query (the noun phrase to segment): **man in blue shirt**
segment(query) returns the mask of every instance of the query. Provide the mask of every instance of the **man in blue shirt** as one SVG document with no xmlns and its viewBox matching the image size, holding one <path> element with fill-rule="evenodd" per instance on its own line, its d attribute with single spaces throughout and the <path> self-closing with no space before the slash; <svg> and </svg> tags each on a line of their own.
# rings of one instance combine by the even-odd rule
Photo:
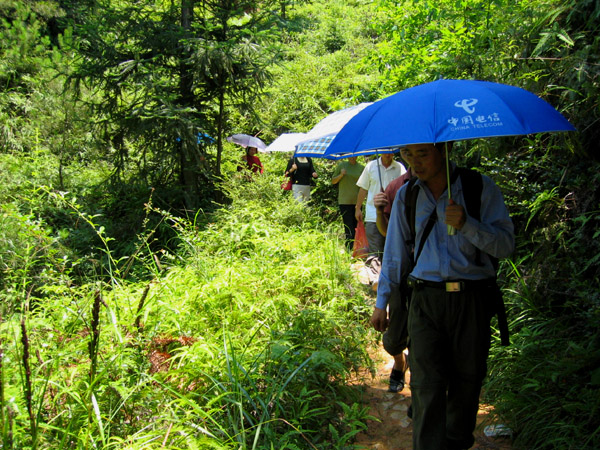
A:
<svg viewBox="0 0 600 450">
<path fill-rule="evenodd" d="M 500 190 L 490 178 L 484 176 L 479 220 L 469 216 L 464 207 L 463 187 L 459 176 L 452 185 L 452 200 L 448 200 L 445 152 L 451 149 L 451 143 L 410 145 L 400 152 L 418 179 L 419 190 L 416 204 L 415 237 L 415 255 L 423 248 L 411 273 L 411 259 L 410 228 L 404 213 L 407 189 L 405 185 L 398 192 L 390 215 L 376 304 L 371 320 L 375 330 L 384 331 L 388 323 L 386 308 L 393 291 L 398 289 L 403 275 L 409 275 L 413 289 L 408 315 L 409 353 L 413 415 L 413 450 L 449 450 L 470 448 L 474 444 L 473 431 L 475 427 L 481 386 L 487 370 L 486 362 L 490 344 L 490 320 L 495 311 L 498 289 L 495 281 L 496 271 L 490 255 L 495 258 L 508 257 L 514 249 L 514 229 Z M 425 227 L 430 218 L 435 222 L 425 242 L 421 242 Z M 455 235 L 449 235 L 447 224 L 458 230 Z M 476 261 L 477 248 L 481 253 L 481 261 Z M 451 172 L 456 168 L 451 163 Z"/>
</svg>

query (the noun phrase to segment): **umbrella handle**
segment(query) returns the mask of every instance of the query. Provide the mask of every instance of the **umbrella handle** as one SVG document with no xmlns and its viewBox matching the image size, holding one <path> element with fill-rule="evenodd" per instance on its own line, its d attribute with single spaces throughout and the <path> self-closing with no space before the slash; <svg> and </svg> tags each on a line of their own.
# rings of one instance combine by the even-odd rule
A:
<svg viewBox="0 0 600 450">
<path fill-rule="evenodd" d="M 380 188 L 381 192 L 384 192 L 382 177 L 380 169 L 380 165 L 379 161 L 378 152 L 376 152 L 376 157 L 378 172 L 379 180 L 380 184 Z"/>
<path fill-rule="evenodd" d="M 451 191 L 451 186 L 449 166 L 449 160 L 447 143 L 445 143 L 445 149 L 446 169 L 447 181 L 448 203 L 449 203 L 452 198 Z M 457 234 L 457 229 L 451 226 L 452 225 L 447 225 L 447 233 L 449 236 L 453 236 Z"/>
</svg>

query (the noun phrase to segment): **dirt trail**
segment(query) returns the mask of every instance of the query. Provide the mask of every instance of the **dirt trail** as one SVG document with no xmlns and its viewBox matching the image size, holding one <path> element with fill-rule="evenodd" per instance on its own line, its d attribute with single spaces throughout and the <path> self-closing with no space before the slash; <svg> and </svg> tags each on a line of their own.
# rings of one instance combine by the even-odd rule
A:
<svg viewBox="0 0 600 450">
<path fill-rule="evenodd" d="M 406 413 L 411 401 L 410 394 L 410 371 L 406 377 L 407 384 L 401 393 L 387 393 L 389 376 L 394 360 L 380 347 L 372 350 L 371 355 L 376 364 L 376 376 L 372 377 L 369 371 L 365 369 L 353 383 L 362 390 L 362 404 L 369 409 L 369 414 L 377 419 L 368 421 L 368 430 L 357 435 L 356 444 L 367 450 L 412 450 L 412 421 L 408 418 Z M 484 432 L 486 427 L 494 424 L 491 413 L 491 407 L 484 405 L 480 405 L 475 434 L 476 442 L 472 449 L 487 450 L 513 450 L 509 438 L 495 437 L 487 437 Z M 361 269 L 360 265 L 356 265 L 358 279 L 363 283 L 369 285 L 368 278 Z M 367 302 L 374 303 L 374 295 L 367 297 Z"/>
</svg>

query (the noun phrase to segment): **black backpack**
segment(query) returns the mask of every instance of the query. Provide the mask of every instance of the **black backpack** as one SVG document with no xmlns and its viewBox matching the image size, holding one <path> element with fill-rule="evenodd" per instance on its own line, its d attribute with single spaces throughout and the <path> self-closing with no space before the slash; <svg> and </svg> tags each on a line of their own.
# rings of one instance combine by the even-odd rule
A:
<svg viewBox="0 0 600 450">
<path fill-rule="evenodd" d="M 467 214 L 477 220 L 480 220 L 481 208 L 481 196 L 483 189 L 483 181 L 480 173 L 466 168 L 456 168 L 453 173 L 451 179 L 451 185 L 460 176 L 463 189 L 463 195 Z M 415 184 L 418 178 L 413 176 L 408 183 L 405 204 L 405 215 L 410 228 L 410 236 L 407 243 L 414 253 L 416 234 L 415 226 L 416 216 L 416 204 L 419 190 L 419 186 Z M 494 311 L 497 315 L 502 345 L 506 346 L 509 345 L 509 337 L 505 306 L 503 301 L 502 294 L 498 286 L 496 284 L 496 294 L 494 297 Z M 418 252 L 413 259 L 413 267 L 416 264 L 424 243 L 437 219 L 436 213 L 434 209 L 434 213 L 430 216 L 420 243 Z M 481 260 L 481 250 L 476 248 L 476 254 L 474 263 L 479 266 L 483 264 Z M 498 259 L 488 255 L 495 269 L 498 269 Z"/>
</svg>

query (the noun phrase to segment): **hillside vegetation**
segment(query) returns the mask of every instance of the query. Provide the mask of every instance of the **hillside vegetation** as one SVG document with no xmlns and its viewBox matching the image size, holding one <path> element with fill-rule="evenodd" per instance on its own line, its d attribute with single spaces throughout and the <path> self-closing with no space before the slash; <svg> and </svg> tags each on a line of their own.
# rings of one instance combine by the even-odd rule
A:
<svg viewBox="0 0 600 450">
<path fill-rule="evenodd" d="M 287 155 L 261 155 L 266 173 L 249 179 L 236 171 L 242 150 L 224 139 L 234 133 L 258 134 L 268 144 L 281 133 L 306 131 L 329 113 L 365 101 L 375 101 L 403 89 L 442 77 L 487 80 L 520 86 L 543 97 L 566 116 L 579 131 L 458 143 L 454 159 L 491 175 L 502 189 L 515 224 L 518 249 L 510 260 L 502 261 L 499 272 L 509 312 L 511 347 L 494 342 L 484 394 L 500 419 L 513 430 L 516 449 L 591 449 L 600 448 L 600 271 L 599 54 L 600 5 L 590 0 L 300 1 L 49 1 L 5 1 L 0 3 L 0 211 L 0 423 L 3 449 L 157 448 L 238 449 L 348 449 L 367 418 L 345 383 L 354 370 L 372 365 L 366 350 L 379 339 L 366 325 L 370 312 L 341 241 L 342 231 L 330 178 L 333 162 L 315 160 L 319 176 L 309 208 L 301 207 L 280 189 Z"/>
</svg>

